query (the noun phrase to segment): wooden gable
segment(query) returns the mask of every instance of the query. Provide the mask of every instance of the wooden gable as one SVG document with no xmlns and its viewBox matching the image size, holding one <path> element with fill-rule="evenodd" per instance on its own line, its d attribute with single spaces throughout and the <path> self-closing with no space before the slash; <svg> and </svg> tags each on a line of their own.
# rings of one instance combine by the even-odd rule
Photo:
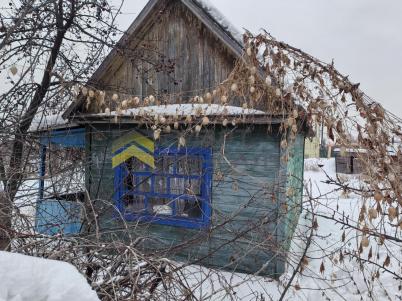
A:
<svg viewBox="0 0 402 301">
<path fill-rule="evenodd" d="M 226 79 L 233 68 L 236 59 L 241 55 L 242 47 L 224 28 L 197 4 L 196 0 L 151 0 L 144 9 L 129 29 L 126 36 L 119 42 L 120 47 L 112 51 L 90 80 L 88 84 L 98 89 L 106 91 L 109 98 L 112 93 L 119 93 L 120 97 L 129 96 L 136 96 L 143 97 L 154 94 L 162 103 L 173 103 L 188 102 L 190 98 L 196 95 L 201 95 Z M 68 109 L 64 116 L 76 111 L 86 112 L 82 104 Z M 96 112 L 95 108 L 89 111 Z"/>
</svg>

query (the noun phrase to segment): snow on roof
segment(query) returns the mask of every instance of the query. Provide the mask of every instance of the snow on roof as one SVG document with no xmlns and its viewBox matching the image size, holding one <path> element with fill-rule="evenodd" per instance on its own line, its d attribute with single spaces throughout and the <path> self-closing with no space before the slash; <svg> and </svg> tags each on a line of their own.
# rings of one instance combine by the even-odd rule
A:
<svg viewBox="0 0 402 301">
<path fill-rule="evenodd" d="M 69 123 L 68 119 L 64 119 L 61 114 L 47 115 L 42 114 L 44 113 L 39 113 L 41 114 L 37 114 L 33 120 L 29 129 L 29 132 L 32 132 L 45 130 L 57 128 L 67 125 Z"/>
<path fill-rule="evenodd" d="M 344 149 L 346 153 L 367 153 L 367 149 L 360 148 L 356 147 L 357 148 L 346 148 Z M 332 150 L 335 152 L 341 152 L 342 150 L 341 148 L 337 147 Z"/>
<path fill-rule="evenodd" d="M 68 263 L 59 261 L 39 258 L 19 254 L 0 251 L 0 264 L 2 272 L 0 272 L 0 300 L 45 300 L 50 301 L 65 300 L 95 301 L 99 300 L 95 292 L 91 289 L 84 276 L 79 273 L 75 267 Z"/>
<path fill-rule="evenodd" d="M 217 22 L 228 34 L 232 36 L 232 38 L 242 45 L 243 45 L 243 40 L 241 31 L 230 22 L 209 0 L 195 0 L 195 2 L 199 4 L 201 8 Z"/>
<path fill-rule="evenodd" d="M 244 109 L 241 107 L 225 105 L 213 104 L 171 104 L 167 105 L 151 106 L 135 108 L 125 110 L 119 115 L 128 116 L 151 116 L 162 115 L 171 116 L 178 115 L 176 116 L 197 115 L 215 116 L 218 115 L 262 115 L 266 114 L 264 111 L 252 109 Z M 98 116 L 107 116 L 111 115 L 114 116 L 118 113 L 116 111 L 112 111 L 110 114 L 104 113 L 95 114 Z"/>
</svg>

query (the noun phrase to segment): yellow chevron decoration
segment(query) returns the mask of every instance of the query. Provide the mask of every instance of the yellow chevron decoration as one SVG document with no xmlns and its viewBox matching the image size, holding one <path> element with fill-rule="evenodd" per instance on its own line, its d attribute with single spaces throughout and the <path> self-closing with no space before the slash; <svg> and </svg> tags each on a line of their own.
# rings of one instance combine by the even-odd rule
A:
<svg viewBox="0 0 402 301">
<path fill-rule="evenodd" d="M 118 166 L 124 162 L 128 159 L 134 157 L 146 164 L 152 168 L 155 168 L 154 153 L 154 141 L 139 133 L 135 131 L 132 131 L 113 141 L 112 146 L 113 157 L 112 158 L 112 167 L 114 168 Z"/>
</svg>

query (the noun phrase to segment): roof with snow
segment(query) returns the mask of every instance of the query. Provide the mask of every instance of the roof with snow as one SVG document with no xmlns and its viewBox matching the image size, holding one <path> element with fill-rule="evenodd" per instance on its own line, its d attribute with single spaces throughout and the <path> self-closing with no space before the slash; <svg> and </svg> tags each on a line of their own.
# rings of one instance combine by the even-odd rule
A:
<svg viewBox="0 0 402 301">
<path fill-rule="evenodd" d="M 42 114 L 44 113 L 38 113 L 34 118 L 29 129 L 29 132 L 35 132 L 51 130 L 69 128 L 78 126 L 79 125 L 73 122 L 69 122 L 69 120 L 62 117 L 61 114 L 47 115 Z"/>
<path fill-rule="evenodd" d="M 225 121 L 236 121 L 246 124 L 250 123 L 257 124 L 272 124 L 279 123 L 283 119 L 272 116 L 261 110 L 251 109 L 235 106 L 215 104 L 202 104 L 187 103 L 183 104 L 173 104 L 149 106 L 140 107 L 119 111 L 112 111 L 107 113 L 89 114 L 80 114 L 73 119 L 78 123 L 95 121 L 98 123 L 110 123 L 112 119 L 119 117 L 119 122 L 128 123 L 143 123 L 149 121 L 153 121 L 162 117 L 166 118 L 166 122 L 178 121 L 180 123 L 190 123 L 187 119 L 188 115 L 192 117 L 192 122 L 196 122 L 203 117 L 209 117 L 212 124 L 221 124 Z"/>
<path fill-rule="evenodd" d="M 240 107 L 226 105 L 212 104 L 169 104 L 167 105 L 149 106 L 145 107 L 133 108 L 123 111 L 120 115 L 127 116 L 155 116 L 159 115 L 172 116 L 185 116 L 189 115 L 218 116 L 226 115 L 230 116 L 251 115 L 262 115 L 266 113 L 260 110 L 250 109 L 244 109 Z M 118 114 L 115 110 L 109 114 L 105 113 L 100 113 L 96 115 L 100 116 L 107 116 L 111 115 L 114 116 Z"/>
<path fill-rule="evenodd" d="M 215 123 L 221 123 L 225 117 L 230 118 L 242 118 L 243 122 L 253 121 L 253 123 L 275 123 L 275 118 L 268 116 L 266 112 L 260 110 L 244 108 L 235 106 L 215 104 L 202 104 L 187 103 L 183 104 L 176 104 L 160 105 L 131 108 L 120 112 L 114 111 L 107 113 L 89 114 L 81 115 L 75 123 L 63 118 L 60 114 L 48 115 L 40 114 L 35 117 L 29 129 L 30 132 L 40 132 L 52 130 L 72 128 L 80 126 L 79 121 L 82 120 L 101 119 L 107 121 L 116 116 L 129 119 L 133 123 L 141 122 L 148 118 L 161 117 L 177 117 L 178 120 L 185 118 L 189 115 L 194 117 L 215 117 L 219 120 L 214 120 Z"/>
</svg>

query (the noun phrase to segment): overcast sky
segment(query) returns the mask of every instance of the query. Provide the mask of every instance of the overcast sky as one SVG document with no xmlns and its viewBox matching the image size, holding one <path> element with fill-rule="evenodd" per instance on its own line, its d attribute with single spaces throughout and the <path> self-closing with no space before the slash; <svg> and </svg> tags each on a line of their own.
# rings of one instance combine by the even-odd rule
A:
<svg viewBox="0 0 402 301">
<path fill-rule="evenodd" d="M 350 77 L 353 82 L 360 82 L 363 90 L 371 97 L 383 104 L 386 108 L 402 118 L 402 0 L 263 0 L 209 0 L 239 29 L 246 28 L 255 33 L 262 27 L 279 39 L 299 48 L 328 63 L 334 58 L 337 69 Z M 127 28 L 148 0 L 125 0 L 123 8 L 123 15 L 118 19 L 122 29 Z"/>
</svg>

